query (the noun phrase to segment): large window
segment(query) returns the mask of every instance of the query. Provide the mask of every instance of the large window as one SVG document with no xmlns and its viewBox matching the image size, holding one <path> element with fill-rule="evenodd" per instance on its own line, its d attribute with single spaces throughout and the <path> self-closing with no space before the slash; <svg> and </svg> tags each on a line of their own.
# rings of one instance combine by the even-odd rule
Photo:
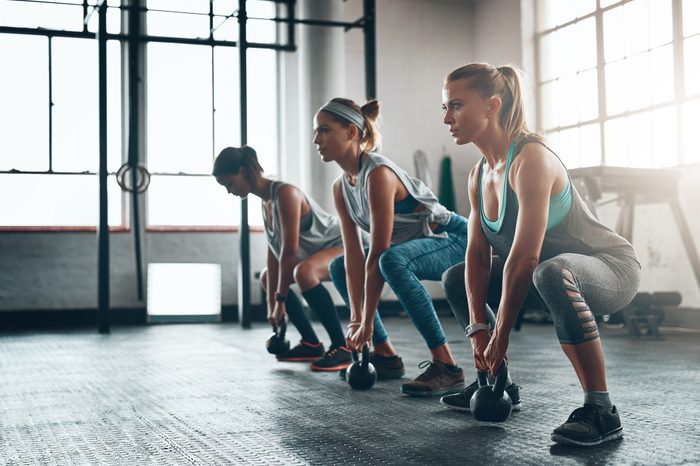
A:
<svg viewBox="0 0 700 466">
<path fill-rule="evenodd" d="M 33 227 L 94 227 L 98 218 L 98 189 L 99 121 L 97 28 L 99 15 L 91 13 L 98 0 L 0 0 L 0 143 L 0 228 Z M 240 220 L 239 203 L 216 184 L 210 174 L 214 157 L 223 147 L 241 145 L 240 126 L 239 66 L 237 0 L 150 0 L 144 3 L 145 38 L 141 43 L 145 63 L 139 108 L 145 125 L 143 141 L 145 163 L 154 176 L 146 195 L 148 226 L 236 226 Z M 277 16 L 275 1 L 248 0 L 248 41 L 264 45 L 248 49 L 248 144 L 256 148 L 267 175 L 276 175 L 278 165 L 275 22 L 264 20 Z M 114 174 L 127 157 L 125 151 L 128 123 L 128 94 L 122 78 L 128 75 L 130 64 L 123 54 L 128 36 L 122 33 L 122 21 L 128 21 L 129 8 L 121 6 L 120 0 L 108 0 L 107 20 L 108 44 L 108 170 Z M 119 190 L 114 175 L 109 178 L 109 224 L 114 227 L 126 227 L 128 199 Z M 250 225 L 262 225 L 259 201 L 250 204 Z"/>
<path fill-rule="evenodd" d="M 0 33 L 0 61 L 3 70 L 0 74 L 0 228 L 15 227 L 95 227 L 98 216 L 98 183 L 97 176 L 99 147 L 98 140 L 98 58 L 96 40 L 86 37 L 95 30 L 96 23 L 83 24 L 83 1 L 23 2 L 0 0 L 0 24 L 7 32 L 13 28 L 41 28 L 30 34 Z M 108 162 L 110 171 L 115 172 L 121 163 L 121 50 L 118 41 L 110 40 L 107 48 L 108 70 Z M 114 177 L 110 177 L 109 224 L 114 227 L 124 226 L 121 198 Z M 109 27 L 114 32 L 119 32 L 118 8 L 109 8 Z M 65 34 L 51 34 L 52 29 Z"/>
<path fill-rule="evenodd" d="M 540 101 L 539 125 L 570 168 L 584 166 L 663 167 L 700 162 L 700 150 L 689 140 L 700 119 L 700 2 L 696 0 L 538 0 L 538 85 Z"/>
<path fill-rule="evenodd" d="M 210 177 L 214 157 L 225 147 L 241 145 L 238 48 L 192 44 L 150 42 L 147 46 L 147 166 L 154 173 L 148 193 L 147 219 L 150 226 L 236 226 L 240 220 L 239 203 Z M 276 70 L 275 50 L 248 49 L 248 144 L 255 148 L 267 175 L 276 175 L 278 164 Z M 147 31 L 149 35 L 188 38 L 209 36 L 209 2 L 150 0 L 148 4 Z M 233 15 L 239 2 L 218 0 L 213 3 L 213 39 L 235 41 L 238 34 L 238 20 Z M 249 20 L 248 41 L 274 43 L 276 26 L 271 21 Z M 275 3 L 267 1 L 248 1 L 249 16 L 271 18 L 275 16 Z M 252 196 L 249 200 L 249 223 L 254 226 L 262 224 L 260 201 Z"/>
</svg>

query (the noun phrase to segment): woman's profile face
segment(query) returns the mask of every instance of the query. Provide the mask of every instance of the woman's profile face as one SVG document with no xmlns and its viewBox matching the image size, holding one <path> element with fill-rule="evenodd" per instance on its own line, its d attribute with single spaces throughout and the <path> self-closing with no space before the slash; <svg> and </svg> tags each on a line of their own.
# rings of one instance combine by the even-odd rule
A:
<svg viewBox="0 0 700 466">
<path fill-rule="evenodd" d="M 244 198 L 250 193 L 251 185 L 244 174 L 244 170 L 242 167 L 238 173 L 226 175 L 216 177 L 216 181 L 222 186 L 225 187 L 228 193 L 239 197 Z"/>
<path fill-rule="evenodd" d="M 444 86 L 442 93 L 442 104 L 444 115 L 443 121 L 448 127 L 451 135 L 457 145 L 462 145 L 470 143 L 487 128 L 489 118 L 488 103 L 484 101 L 476 90 L 469 88 L 467 80 L 462 79 L 449 82 Z"/>
<path fill-rule="evenodd" d="M 328 162 L 335 161 L 340 154 L 344 153 L 353 142 L 350 136 L 350 126 L 344 127 L 331 116 L 327 112 L 319 111 L 314 118 L 314 136 L 313 141 L 319 154 L 324 162 Z"/>
</svg>

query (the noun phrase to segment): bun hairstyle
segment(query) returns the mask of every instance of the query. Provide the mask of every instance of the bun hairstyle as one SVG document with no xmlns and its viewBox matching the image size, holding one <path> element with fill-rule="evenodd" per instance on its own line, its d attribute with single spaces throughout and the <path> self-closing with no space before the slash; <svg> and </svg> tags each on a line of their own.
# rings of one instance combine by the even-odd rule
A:
<svg viewBox="0 0 700 466">
<path fill-rule="evenodd" d="M 228 147 L 222 150 L 216 158 L 214 164 L 212 175 L 216 177 L 237 174 L 242 167 L 245 171 L 246 179 L 251 182 L 262 174 L 264 170 L 259 164 L 256 151 L 251 147 L 246 145 L 239 148 L 232 147 Z"/>
<path fill-rule="evenodd" d="M 496 67 L 486 63 L 472 63 L 456 69 L 449 73 L 445 79 L 445 84 L 459 80 L 466 80 L 468 88 L 476 90 L 484 100 L 497 95 L 502 102 L 498 120 L 510 139 L 522 136 L 530 136 L 542 141 L 545 140 L 542 136 L 529 130 L 525 120 L 525 111 L 523 99 L 520 72 L 515 67 L 508 65 Z"/>
<path fill-rule="evenodd" d="M 381 136 L 377 128 L 377 120 L 379 116 L 380 108 L 379 100 L 373 99 L 360 106 L 350 99 L 342 98 L 335 98 L 330 101 L 348 107 L 361 115 L 364 121 L 364 130 L 360 129 L 360 148 L 364 151 L 369 151 L 378 150 L 381 145 Z M 353 123 L 349 120 L 341 116 L 331 112 L 325 112 L 343 127 L 347 127 Z M 324 111 L 322 107 L 321 111 Z"/>
</svg>

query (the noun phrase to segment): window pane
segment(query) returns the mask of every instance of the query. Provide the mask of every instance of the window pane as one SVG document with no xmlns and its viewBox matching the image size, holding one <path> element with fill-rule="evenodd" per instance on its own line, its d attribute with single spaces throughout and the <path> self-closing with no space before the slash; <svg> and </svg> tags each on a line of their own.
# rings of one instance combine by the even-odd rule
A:
<svg viewBox="0 0 700 466">
<path fill-rule="evenodd" d="M 578 0 L 574 3 L 558 0 L 542 0 L 541 21 L 542 29 L 548 29 L 583 16 L 595 10 L 596 4 L 596 0 Z"/>
<path fill-rule="evenodd" d="M 67 175 L 45 174 L 43 175 L 0 175 L 0 199 L 12 200 L 8 202 L 0 202 L 0 226 L 97 226 L 99 221 L 98 179 L 96 175 Z M 121 211 L 121 192 L 113 176 L 108 178 L 108 221 L 110 226 L 122 226 Z"/>
<path fill-rule="evenodd" d="M 209 17 L 202 15 L 194 15 L 183 13 L 170 13 L 153 11 L 147 13 L 147 31 L 148 35 L 157 36 L 179 37 L 190 38 L 208 38 L 210 33 L 209 22 Z"/>
<path fill-rule="evenodd" d="M 627 127 L 626 118 L 618 118 L 605 122 L 605 165 L 610 166 L 616 166 L 623 167 L 628 166 L 627 145 Z"/>
<path fill-rule="evenodd" d="M 565 126 L 577 123 L 578 121 L 578 84 L 577 75 L 563 78 L 558 80 L 559 84 L 557 89 L 558 93 L 556 102 L 558 106 L 558 126 Z"/>
<path fill-rule="evenodd" d="M 653 22 L 653 27 L 649 26 L 650 38 L 650 47 L 656 47 L 660 45 L 666 44 L 671 42 L 673 34 L 672 13 L 672 0 L 649 0 L 649 13 L 650 21 Z"/>
<path fill-rule="evenodd" d="M 40 3 L 0 0 L 0 16 L 3 26 L 52 29 L 61 30 L 81 31 L 83 28 L 83 10 L 81 5 L 65 5 L 54 3 Z"/>
<path fill-rule="evenodd" d="M 175 11 L 179 12 L 202 13 L 209 14 L 209 1 L 177 0 L 148 0 L 147 5 L 149 9 L 155 9 Z"/>
<path fill-rule="evenodd" d="M 276 52 L 272 50 L 256 49 L 250 49 L 248 55 L 248 144 L 256 149 L 260 163 L 268 175 L 277 174 L 278 134 L 277 117 L 278 113 L 276 85 Z"/>
<path fill-rule="evenodd" d="M 540 56 L 539 63 L 540 79 L 543 81 L 548 81 L 557 77 L 555 65 L 556 64 L 555 55 L 556 32 L 542 36 L 540 43 Z"/>
<path fill-rule="evenodd" d="M 579 128 L 580 152 L 580 166 L 599 166 L 601 162 L 600 129 L 599 124 L 590 124 Z"/>
<path fill-rule="evenodd" d="M 54 168 L 59 171 L 81 171 L 86 170 L 97 171 L 99 158 L 98 109 L 98 62 L 96 41 L 84 39 L 57 38 L 52 42 L 53 58 L 53 161 Z"/>
<path fill-rule="evenodd" d="M 607 115 L 614 115 L 626 111 L 627 107 L 627 97 L 626 97 L 628 81 L 626 78 L 626 61 L 616 61 L 605 66 L 606 102 Z"/>
<path fill-rule="evenodd" d="M 0 72 L 0 155 L 0 170 L 49 170 L 49 141 L 48 130 L 49 122 L 48 71 L 48 41 L 46 37 L 0 34 L 0 62 L 4 70 L 15 70 L 11 72 Z"/>
<path fill-rule="evenodd" d="M 578 44 L 575 25 L 558 30 L 555 35 L 554 54 L 555 72 L 556 76 L 565 76 L 570 75 L 576 72 L 578 63 L 575 54 L 571 52 L 578 49 Z"/>
<path fill-rule="evenodd" d="M 649 106 L 651 102 L 651 95 L 650 91 L 651 87 L 649 53 L 643 53 L 627 59 L 626 64 L 625 76 L 627 96 L 627 109 L 631 110 L 643 108 Z"/>
<path fill-rule="evenodd" d="M 227 18 L 218 16 L 214 18 L 214 27 L 213 38 L 216 40 L 237 41 L 239 38 L 239 31 L 237 19 L 233 17 L 229 17 Z"/>
<path fill-rule="evenodd" d="M 622 0 L 600 0 L 600 7 L 603 8 L 607 7 L 614 4 L 618 3 Z"/>
<path fill-rule="evenodd" d="M 238 6 L 238 0 L 214 0 L 213 5 L 213 10 L 214 14 L 219 15 L 231 15 L 237 10 Z"/>
<path fill-rule="evenodd" d="M 157 43 L 148 43 L 148 72 L 147 93 L 148 116 L 147 156 L 149 171 L 156 172 L 211 173 L 212 141 L 212 107 L 211 48 L 206 46 Z"/>
<path fill-rule="evenodd" d="M 658 109 L 652 112 L 652 131 L 653 153 L 653 163 L 654 167 L 668 167 L 678 165 L 678 151 L 677 136 L 676 109 L 673 105 L 665 108 Z"/>
<path fill-rule="evenodd" d="M 682 6 L 683 26 L 683 33 L 685 37 L 695 34 L 700 33 L 700 3 L 696 0 L 683 0 Z"/>
<path fill-rule="evenodd" d="M 231 226 L 240 225 L 240 198 L 231 195 L 210 176 L 195 177 L 173 176 L 163 176 L 153 175 L 148 192 L 148 224 L 152 226 L 209 226 L 213 225 Z M 249 225 L 254 226 L 262 226 L 261 206 L 259 198 L 249 195 Z"/>
<path fill-rule="evenodd" d="M 121 13 L 119 9 L 120 8 L 108 7 L 107 12 L 107 32 L 116 34 L 121 32 Z M 88 31 L 93 32 L 97 32 L 99 27 L 99 16 L 96 10 L 90 17 L 88 23 Z M 90 14 L 91 9 L 88 9 L 88 14 Z M 108 4 L 113 2 L 108 1 Z"/>
<path fill-rule="evenodd" d="M 697 141 L 697 132 L 700 125 L 700 100 L 694 100 L 683 105 L 682 115 L 683 119 L 683 164 L 700 163 L 700 146 Z"/>
<path fill-rule="evenodd" d="M 627 121 L 628 127 L 628 148 L 629 166 L 633 167 L 648 168 L 653 167 L 652 156 L 652 137 L 651 118 L 650 111 L 629 116 Z"/>
<path fill-rule="evenodd" d="M 558 108 L 556 96 L 557 96 L 557 91 L 558 81 L 552 81 L 541 86 L 541 102 L 542 128 L 549 129 L 558 126 Z"/>
<path fill-rule="evenodd" d="M 577 168 L 581 166 L 580 159 L 580 151 L 579 128 L 576 128 L 560 131 L 558 144 L 557 153 L 565 164 L 567 168 Z"/>
<path fill-rule="evenodd" d="M 606 11 L 603 16 L 604 36 L 604 50 L 606 64 L 619 59 L 625 56 L 625 39 L 624 12 L 622 6 Z"/>
<path fill-rule="evenodd" d="M 215 60 L 214 73 L 215 114 L 214 155 L 217 155 L 225 147 L 241 145 L 240 130 L 240 81 L 238 57 L 238 49 L 230 47 L 214 47 Z"/>
<path fill-rule="evenodd" d="M 597 63 L 596 32 L 595 18 L 591 18 L 581 21 L 576 24 L 577 46 L 573 54 L 576 59 L 576 70 L 583 70 L 595 67 Z"/>
<path fill-rule="evenodd" d="M 700 36 L 696 36 L 683 41 L 684 47 L 685 82 L 685 92 L 686 96 L 696 95 L 700 93 Z"/>
<path fill-rule="evenodd" d="M 578 105 L 579 121 L 587 121 L 598 117 L 598 94 L 597 73 L 595 68 L 591 70 L 582 72 L 577 75 L 577 87 L 576 94 L 578 98 Z"/>
<path fill-rule="evenodd" d="M 673 49 L 671 44 L 650 51 L 650 66 L 649 75 L 651 82 L 650 88 L 647 90 L 651 92 L 652 104 L 657 104 L 669 101 L 674 98 L 674 78 Z"/>
<path fill-rule="evenodd" d="M 649 27 L 648 4 L 648 0 L 635 0 L 624 5 L 625 27 L 625 31 L 626 55 L 628 56 L 649 49 Z"/>
</svg>

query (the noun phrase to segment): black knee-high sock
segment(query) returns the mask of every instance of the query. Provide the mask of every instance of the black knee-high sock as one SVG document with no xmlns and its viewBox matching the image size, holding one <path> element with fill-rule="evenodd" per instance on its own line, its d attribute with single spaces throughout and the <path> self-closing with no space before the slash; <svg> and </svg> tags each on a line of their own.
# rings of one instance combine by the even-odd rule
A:
<svg viewBox="0 0 700 466">
<path fill-rule="evenodd" d="M 336 348 L 345 345 L 345 337 L 340 322 L 339 316 L 332 299 L 329 293 L 322 283 L 315 287 L 303 292 L 302 295 L 321 321 L 331 339 L 332 348 Z"/>
<path fill-rule="evenodd" d="M 319 341 L 311 325 L 310 321 L 304 312 L 302 304 L 295 292 L 290 289 L 287 294 L 286 307 L 287 314 L 290 320 L 301 334 L 302 340 L 312 344 L 317 344 Z"/>
</svg>

